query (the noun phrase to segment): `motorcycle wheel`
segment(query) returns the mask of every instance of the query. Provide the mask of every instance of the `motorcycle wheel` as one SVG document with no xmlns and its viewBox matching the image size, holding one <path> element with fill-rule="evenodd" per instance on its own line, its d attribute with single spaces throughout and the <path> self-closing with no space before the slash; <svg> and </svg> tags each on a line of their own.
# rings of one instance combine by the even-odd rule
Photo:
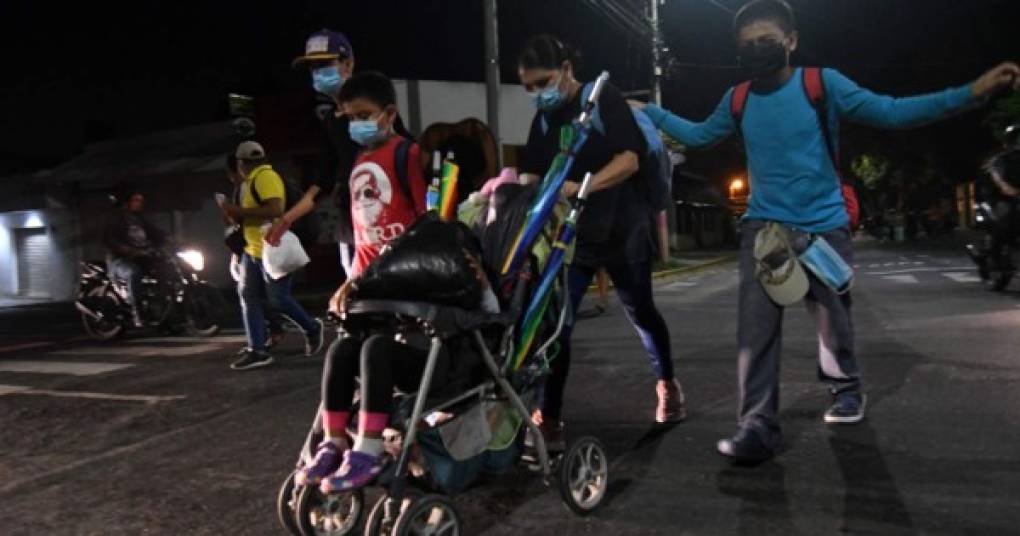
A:
<svg viewBox="0 0 1020 536">
<path fill-rule="evenodd" d="M 186 307 L 186 316 L 185 328 L 190 336 L 209 337 L 219 332 L 220 326 L 216 321 L 219 301 L 223 300 L 215 290 L 207 285 L 200 285 L 193 289 L 189 294 Z"/>
<path fill-rule="evenodd" d="M 124 325 L 118 321 L 106 320 L 97 320 L 82 312 L 81 316 L 84 328 L 88 336 L 97 341 L 109 341 L 121 335 L 124 331 Z M 86 295 L 90 297 L 98 297 L 115 303 L 115 300 L 108 294 L 110 293 L 99 286 L 90 290 Z"/>
<path fill-rule="evenodd" d="M 1014 276 L 1015 272 L 1007 270 L 993 270 L 988 273 L 989 277 L 983 281 L 987 289 L 994 292 L 1000 292 L 1006 289 Z"/>
</svg>

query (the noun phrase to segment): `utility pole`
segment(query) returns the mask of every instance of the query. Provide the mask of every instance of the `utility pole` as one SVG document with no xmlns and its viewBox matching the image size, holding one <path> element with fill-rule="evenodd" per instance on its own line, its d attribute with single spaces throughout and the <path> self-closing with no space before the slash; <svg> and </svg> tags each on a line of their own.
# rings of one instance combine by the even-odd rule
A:
<svg viewBox="0 0 1020 536">
<path fill-rule="evenodd" d="M 652 52 L 653 68 L 652 91 L 652 100 L 657 104 L 662 105 L 661 84 L 661 80 L 663 73 L 662 59 L 663 45 L 659 14 L 659 5 L 665 0 L 650 0 L 650 21 L 652 29 Z"/>
<path fill-rule="evenodd" d="M 663 43 L 659 13 L 659 6 L 665 0 L 649 0 L 649 20 L 652 32 L 651 44 L 652 48 L 652 77 L 651 100 L 660 106 L 662 102 L 661 80 L 664 72 L 662 63 Z M 667 191 L 670 198 L 667 209 L 656 214 L 657 230 L 659 241 L 660 260 L 667 263 L 671 257 L 670 247 L 674 241 L 675 227 L 675 205 L 672 199 L 672 191 L 671 184 Z"/>
<path fill-rule="evenodd" d="M 482 0 L 483 4 L 484 20 L 486 89 L 486 101 L 488 126 L 496 143 L 496 172 L 502 167 L 502 145 L 499 132 L 500 84 L 499 60 L 498 25 L 497 0 Z"/>
</svg>

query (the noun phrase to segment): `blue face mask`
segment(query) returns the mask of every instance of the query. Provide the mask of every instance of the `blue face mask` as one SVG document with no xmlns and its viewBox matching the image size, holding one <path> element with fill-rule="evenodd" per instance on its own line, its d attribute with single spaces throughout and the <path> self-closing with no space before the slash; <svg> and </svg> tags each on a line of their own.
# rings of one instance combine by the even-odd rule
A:
<svg viewBox="0 0 1020 536">
<path fill-rule="evenodd" d="M 833 290 L 839 294 L 843 294 L 849 291 L 852 286 L 854 273 L 852 268 L 845 262 L 840 254 L 822 237 L 818 235 L 811 244 L 799 257 L 801 261 L 816 277 Z"/>
<path fill-rule="evenodd" d="M 364 146 L 368 146 L 380 137 L 381 132 L 376 120 L 352 120 L 349 125 L 349 132 L 351 139 L 360 145 Z"/>
<path fill-rule="evenodd" d="M 532 99 L 537 109 L 548 112 L 556 109 L 563 105 L 565 98 L 563 93 L 559 87 L 562 77 L 559 81 L 537 92 Z"/>
<path fill-rule="evenodd" d="M 344 81 L 342 76 L 336 66 L 331 66 L 315 69 L 312 73 L 313 88 L 318 92 L 329 96 L 333 96 L 337 95 Z"/>
</svg>

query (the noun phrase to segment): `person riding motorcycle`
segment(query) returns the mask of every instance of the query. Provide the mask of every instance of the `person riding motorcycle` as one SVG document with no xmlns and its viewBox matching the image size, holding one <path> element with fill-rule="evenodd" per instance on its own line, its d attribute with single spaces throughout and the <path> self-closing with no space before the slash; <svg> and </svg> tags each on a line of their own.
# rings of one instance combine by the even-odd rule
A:
<svg viewBox="0 0 1020 536">
<path fill-rule="evenodd" d="M 151 268 L 151 260 L 156 250 L 164 245 L 166 238 L 164 233 L 145 219 L 142 214 L 144 207 L 144 196 L 138 192 L 134 192 L 127 198 L 119 214 L 108 224 L 104 233 L 103 241 L 108 250 L 106 262 L 112 278 L 124 280 L 127 290 L 126 300 L 131 307 L 133 323 L 137 327 L 142 327 L 144 323 L 137 307 L 137 298 L 140 294 L 142 277 L 146 269 Z"/>
<path fill-rule="evenodd" d="M 990 254 L 996 257 L 1001 257 L 1004 246 L 1011 245 L 1015 242 L 1020 221 L 1020 124 L 1007 126 L 1003 134 L 1004 150 L 996 155 L 986 164 L 985 168 L 997 190 L 990 200 L 993 218 L 990 224 L 991 245 Z M 1008 258 L 996 258 L 1004 263 L 1006 269 L 1015 269 Z"/>
</svg>

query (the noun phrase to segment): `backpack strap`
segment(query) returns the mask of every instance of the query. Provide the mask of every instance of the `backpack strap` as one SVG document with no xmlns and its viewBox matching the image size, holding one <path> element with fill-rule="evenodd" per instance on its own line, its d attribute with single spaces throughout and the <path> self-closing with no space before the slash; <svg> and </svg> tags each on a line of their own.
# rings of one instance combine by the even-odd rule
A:
<svg viewBox="0 0 1020 536">
<path fill-rule="evenodd" d="M 266 169 L 262 169 L 257 173 L 253 177 L 250 185 L 249 186 L 249 192 L 251 196 L 255 201 L 257 205 L 262 206 L 264 203 L 255 186 L 257 178 Z"/>
<path fill-rule="evenodd" d="M 828 153 L 838 175 L 843 176 L 840 171 L 839 154 L 833 139 L 828 115 L 826 93 L 821 69 L 817 67 L 804 67 L 802 71 L 802 82 L 806 97 L 817 115 Z"/>
<path fill-rule="evenodd" d="M 752 81 L 745 81 L 734 88 L 731 98 L 730 106 L 730 110 L 736 129 L 738 136 L 742 137 L 742 121 L 748 100 Z"/>
<path fill-rule="evenodd" d="M 414 202 L 412 191 L 409 182 L 409 159 L 410 147 L 415 142 L 403 136 L 395 151 L 395 165 L 397 176 L 397 181 L 407 201 L 413 206 Z"/>
</svg>

